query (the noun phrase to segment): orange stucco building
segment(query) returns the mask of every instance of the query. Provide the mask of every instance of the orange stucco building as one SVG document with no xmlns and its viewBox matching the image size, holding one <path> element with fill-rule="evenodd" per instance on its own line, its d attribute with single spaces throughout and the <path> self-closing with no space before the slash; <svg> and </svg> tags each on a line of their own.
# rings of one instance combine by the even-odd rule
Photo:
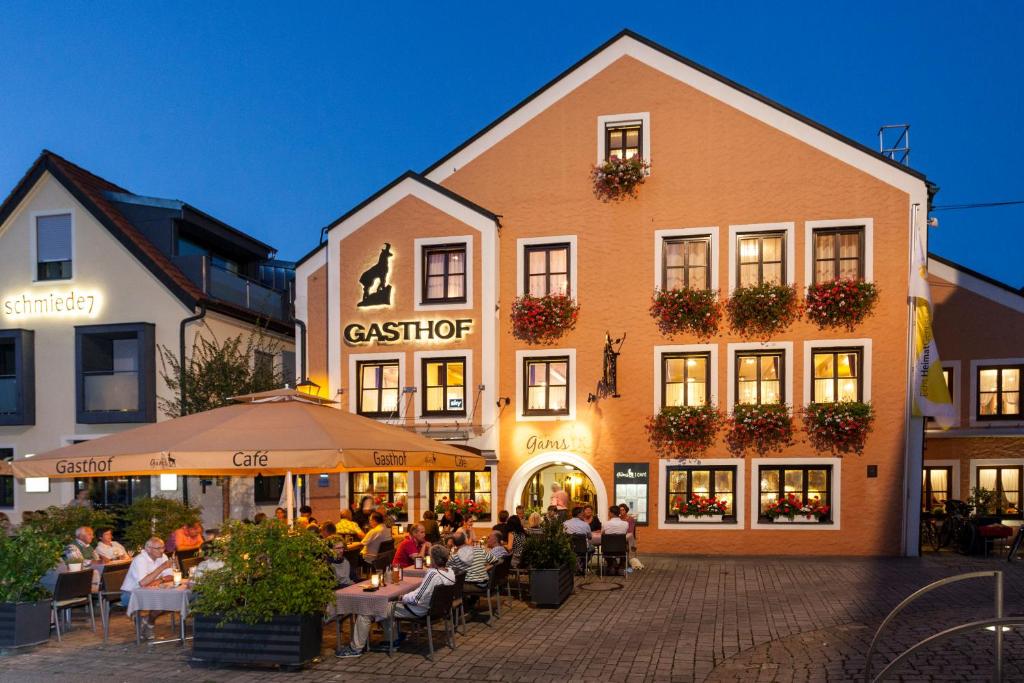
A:
<svg viewBox="0 0 1024 683">
<path fill-rule="evenodd" d="M 472 496 L 490 510 L 547 507 L 554 482 L 567 488 L 574 503 L 594 505 L 603 520 L 609 504 L 628 501 L 639 521 L 638 539 L 643 551 L 736 554 L 896 554 L 916 551 L 916 519 L 921 483 L 921 422 L 908 411 L 909 273 L 912 235 L 922 234 L 930 195 L 925 177 L 634 34 L 624 31 L 425 171 L 405 174 L 330 225 L 322 242 L 298 265 L 296 311 L 307 324 L 310 378 L 343 407 L 477 449 L 489 457 L 483 473 L 357 473 L 322 478 L 309 492 L 324 514 L 368 493 L 408 498 L 413 519 L 444 496 Z M 778 452 L 731 457 L 722 438 L 698 461 L 660 458 L 648 442 L 645 424 L 668 401 L 706 401 L 729 413 L 737 402 L 780 402 L 797 412 L 811 400 L 821 401 L 821 368 L 840 365 L 830 377 L 854 399 L 873 404 L 877 418 L 863 454 L 839 456 L 814 450 L 804 438 Z M 876 283 L 881 296 L 873 314 L 854 329 L 820 329 L 803 320 L 766 339 L 741 337 L 726 324 L 711 339 L 662 334 L 648 312 L 653 292 L 686 277 L 726 299 L 737 286 L 773 280 L 804 290 L 816 277 L 850 267 L 852 276 Z M 565 292 L 580 305 L 576 327 L 549 346 L 513 338 L 509 313 L 517 295 Z M 634 198 L 604 203 L 595 197 L 589 170 L 609 156 L 636 154 L 650 162 L 650 172 Z M 832 509 L 822 524 L 776 524 L 762 515 L 768 500 L 791 491 L 826 500 Z M 690 524 L 669 513 L 671 498 L 709 492 L 731 503 L 724 519 Z M 616 397 L 597 390 L 606 369 L 605 334 L 618 341 Z"/>
</svg>

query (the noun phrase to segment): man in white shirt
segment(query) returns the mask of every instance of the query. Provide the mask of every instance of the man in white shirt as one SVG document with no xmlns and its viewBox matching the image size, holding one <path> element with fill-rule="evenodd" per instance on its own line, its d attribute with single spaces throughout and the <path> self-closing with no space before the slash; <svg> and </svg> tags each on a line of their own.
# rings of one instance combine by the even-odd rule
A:
<svg viewBox="0 0 1024 683">
<path fill-rule="evenodd" d="M 172 562 L 164 554 L 164 541 L 157 537 L 151 537 L 146 543 L 143 551 L 136 555 L 132 561 L 121 587 L 121 602 L 126 608 L 130 602 L 131 591 L 146 587 L 164 577 L 172 575 Z M 150 612 L 144 624 L 144 637 L 150 640 L 153 636 L 153 627 L 157 614 Z"/>
<path fill-rule="evenodd" d="M 620 506 L 613 506 L 609 508 L 609 518 L 604 524 L 602 530 L 602 538 L 611 535 L 626 535 L 628 532 L 628 522 L 620 518 Z M 623 558 L 606 558 L 609 575 L 617 575 L 621 573 L 623 568 L 624 562 Z"/>
</svg>

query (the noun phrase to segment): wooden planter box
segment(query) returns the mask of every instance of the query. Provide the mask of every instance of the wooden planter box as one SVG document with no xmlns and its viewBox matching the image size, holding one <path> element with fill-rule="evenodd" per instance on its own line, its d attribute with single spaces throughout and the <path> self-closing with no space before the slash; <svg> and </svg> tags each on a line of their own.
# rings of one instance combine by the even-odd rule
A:
<svg viewBox="0 0 1024 683">
<path fill-rule="evenodd" d="M 36 602 L 6 603 L 0 603 L 0 648 L 13 648 L 43 643 L 49 640 L 50 628 L 50 600 L 41 600 Z"/>
<path fill-rule="evenodd" d="M 222 618 L 214 615 L 196 615 L 194 623 L 193 657 L 202 660 L 222 663 L 303 666 L 319 656 L 321 651 L 323 623 L 321 615 L 279 616 L 266 623 L 250 624 L 229 621 L 220 626 Z"/>
<path fill-rule="evenodd" d="M 567 600 L 574 590 L 573 568 L 569 567 L 560 569 L 530 569 L 530 590 L 531 602 L 535 605 L 557 607 Z"/>
<path fill-rule="evenodd" d="M 688 516 L 678 515 L 678 523 L 721 523 L 724 515 L 720 514 L 715 515 L 693 516 Z"/>
</svg>

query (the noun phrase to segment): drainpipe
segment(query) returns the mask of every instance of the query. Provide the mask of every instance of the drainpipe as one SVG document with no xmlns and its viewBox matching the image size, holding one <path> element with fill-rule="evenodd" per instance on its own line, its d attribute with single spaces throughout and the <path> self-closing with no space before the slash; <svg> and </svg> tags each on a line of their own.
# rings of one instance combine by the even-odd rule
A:
<svg viewBox="0 0 1024 683">
<path fill-rule="evenodd" d="M 181 320 L 179 330 L 179 366 L 180 416 L 188 415 L 187 404 L 186 379 L 185 335 L 187 325 L 203 319 L 206 314 L 206 306 L 205 301 L 199 301 L 199 313 Z M 183 501 L 187 505 L 189 501 L 188 492 L 188 480 L 187 476 L 182 476 L 183 488 Z"/>
<path fill-rule="evenodd" d="M 304 321 L 293 316 L 293 320 L 295 324 L 301 331 L 301 345 L 299 346 L 300 360 L 300 370 L 299 381 L 296 386 L 306 382 L 307 378 L 307 352 L 306 348 L 308 339 L 307 332 L 307 327 Z"/>
</svg>

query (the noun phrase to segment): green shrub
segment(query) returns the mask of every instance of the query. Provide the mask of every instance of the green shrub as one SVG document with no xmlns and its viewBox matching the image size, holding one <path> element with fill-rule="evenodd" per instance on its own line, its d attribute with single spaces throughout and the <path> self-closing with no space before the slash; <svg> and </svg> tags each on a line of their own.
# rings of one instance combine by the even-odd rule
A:
<svg viewBox="0 0 1024 683">
<path fill-rule="evenodd" d="M 178 500 L 160 497 L 148 497 L 136 500 L 124 513 L 125 528 L 123 542 L 126 547 L 134 551 L 142 548 L 151 536 L 156 536 L 166 541 L 176 529 L 200 521 L 202 508 L 189 506 Z"/>
<path fill-rule="evenodd" d="M 37 516 L 23 524 L 23 528 L 29 528 L 38 530 L 64 544 L 70 543 L 74 538 L 76 529 L 83 526 L 95 529 L 104 526 L 115 526 L 117 516 L 108 510 L 72 505 L 62 507 L 52 506 L 47 508 L 45 516 L 41 517 Z"/>
<path fill-rule="evenodd" d="M 573 566 L 576 560 L 569 537 L 559 519 L 545 519 L 542 523 L 543 534 L 534 534 L 528 535 L 522 553 L 522 562 L 532 569 L 559 569 Z"/>
<path fill-rule="evenodd" d="M 16 536 L 0 535 L 0 603 L 9 602 L 29 602 L 47 598 L 50 593 L 39 584 L 43 575 L 58 564 L 63 548 L 63 541 L 49 532 L 32 526 L 24 526 Z"/>
<path fill-rule="evenodd" d="M 316 535 L 306 532 L 293 533 L 282 523 L 275 519 L 257 525 L 229 522 L 224 529 L 226 536 L 219 545 L 216 555 L 225 562 L 223 568 L 203 573 L 194 590 L 197 597 L 193 610 L 197 614 L 222 616 L 225 621 L 252 623 L 269 621 L 276 616 L 321 614 L 334 597 L 333 588 L 335 581 L 333 573 L 324 559 L 328 552 L 327 544 Z"/>
</svg>

